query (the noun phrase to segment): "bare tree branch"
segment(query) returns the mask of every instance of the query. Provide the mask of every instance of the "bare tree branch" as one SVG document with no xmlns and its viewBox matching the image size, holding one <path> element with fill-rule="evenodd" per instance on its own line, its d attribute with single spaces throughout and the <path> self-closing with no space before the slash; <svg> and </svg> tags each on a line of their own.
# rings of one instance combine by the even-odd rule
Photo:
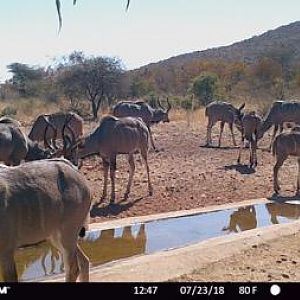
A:
<svg viewBox="0 0 300 300">
<path fill-rule="evenodd" d="M 61 4 L 60 0 L 55 0 L 56 2 L 56 6 L 59 22 L 59 31 L 57 32 L 60 32 L 62 27 L 62 19 L 61 8 Z M 127 12 L 130 4 L 130 0 L 127 0 L 126 10 Z M 76 5 L 77 1 L 78 0 L 73 0 L 73 5 Z"/>
<path fill-rule="evenodd" d="M 126 11 L 128 10 L 130 4 L 130 0 L 127 0 Z"/>
<path fill-rule="evenodd" d="M 59 23 L 59 31 L 57 32 L 60 32 L 62 27 L 62 20 L 61 9 L 61 5 L 60 0 L 56 0 L 56 6 L 58 15 Z"/>
</svg>

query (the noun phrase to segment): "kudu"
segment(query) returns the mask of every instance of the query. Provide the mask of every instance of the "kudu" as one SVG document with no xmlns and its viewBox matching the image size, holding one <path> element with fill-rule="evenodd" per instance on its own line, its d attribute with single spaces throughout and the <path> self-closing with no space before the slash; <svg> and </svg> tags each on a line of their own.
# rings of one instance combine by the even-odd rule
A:
<svg viewBox="0 0 300 300">
<path fill-rule="evenodd" d="M 153 124 L 161 122 L 169 122 L 169 117 L 168 115 L 171 108 L 171 105 L 167 97 L 168 109 L 163 108 L 159 100 L 158 99 L 159 108 L 154 108 L 150 106 L 150 105 L 143 101 L 138 101 L 134 102 L 130 101 L 122 101 L 116 104 L 113 108 L 112 114 L 117 117 L 140 117 L 144 122 L 148 128 L 150 135 L 151 144 L 154 150 L 156 149 L 150 127 Z"/>
<path fill-rule="evenodd" d="M 257 222 L 255 206 L 251 205 L 252 206 L 240 207 L 230 215 L 230 220 L 229 225 L 224 227 L 222 230 L 224 231 L 233 232 L 244 231 L 252 229 L 255 229 L 257 226 Z"/>
<path fill-rule="evenodd" d="M 47 144 L 52 145 L 57 149 L 56 143 L 56 139 L 62 139 L 62 129 L 65 123 L 66 119 L 69 119 L 69 127 L 71 127 L 77 139 L 78 138 L 83 135 L 83 120 L 80 116 L 75 113 L 71 112 L 66 113 L 62 113 L 58 113 L 41 115 L 36 119 L 28 136 L 32 141 L 45 141 L 44 136 L 46 129 L 47 125 L 51 126 L 51 130 L 48 130 L 46 138 Z"/>
<path fill-rule="evenodd" d="M 274 130 L 272 135 L 270 144 L 269 149 L 271 150 L 272 145 L 279 128 L 280 134 L 283 130 L 283 123 L 294 123 L 300 125 L 300 102 L 294 101 L 275 101 L 272 105 L 265 117 L 264 116 L 263 123 L 261 129 L 259 133 L 259 139 L 262 138 L 266 131 L 268 131 L 274 125 Z"/>
<path fill-rule="evenodd" d="M 252 112 L 246 113 L 241 119 L 242 137 L 241 144 L 239 150 L 237 162 L 240 164 L 241 158 L 241 153 L 244 146 L 244 141 L 245 139 L 249 142 L 250 160 L 249 158 L 250 163 L 250 167 L 254 167 L 257 166 L 257 155 L 256 151 L 257 149 L 258 133 L 262 124 L 262 118 L 253 111 Z"/>
<path fill-rule="evenodd" d="M 292 220 L 296 220 L 300 218 L 300 209 L 298 205 L 287 203 L 278 203 L 274 202 L 276 203 L 267 203 L 265 204 L 266 208 L 270 215 L 270 220 L 272 224 L 278 224 L 280 223 L 280 219 L 278 218 L 283 217 Z"/>
<path fill-rule="evenodd" d="M 22 160 L 29 161 L 49 158 L 55 153 L 48 149 L 44 149 L 35 143 L 22 132 L 17 121 L 8 119 L 0 120 L 0 161 L 2 161 L 7 165 L 11 165 L 15 166 L 20 164 Z"/>
<path fill-rule="evenodd" d="M 237 128 L 241 131 L 240 122 L 242 115 L 242 111 L 245 107 L 245 103 L 238 108 L 234 107 L 232 104 L 225 102 L 218 101 L 214 101 L 206 106 L 205 113 L 206 117 L 208 118 L 206 142 L 206 146 L 211 146 L 212 142 L 211 132 L 213 127 L 216 123 L 220 121 L 220 132 L 218 144 L 219 148 L 221 145 L 222 136 L 225 124 L 228 123 L 231 133 L 234 146 L 237 146 L 233 131 L 233 124 L 235 124 Z"/>
<path fill-rule="evenodd" d="M 297 187 L 296 194 L 299 195 L 300 185 L 300 126 L 296 126 L 288 132 L 284 132 L 278 135 L 275 139 L 272 146 L 272 150 L 273 154 L 276 158 L 276 163 L 273 169 L 273 180 L 274 190 L 275 194 L 279 194 L 280 188 L 278 181 L 278 173 L 280 168 L 283 164 L 286 159 L 290 156 L 294 156 L 298 157 L 298 169 Z"/>
<path fill-rule="evenodd" d="M 72 147 L 66 147 L 68 151 L 64 153 L 65 158 L 71 160 L 74 164 L 78 165 L 78 160 L 91 155 L 96 154 L 102 158 L 104 171 L 104 179 L 103 194 L 100 201 L 103 201 L 107 196 L 107 192 L 108 170 L 110 170 L 111 188 L 111 195 L 110 202 L 114 204 L 115 198 L 115 182 L 116 158 L 118 154 L 128 154 L 128 160 L 130 168 L 129 173 L 129 178 L 124 198 L 127 199 L 130 192 L 135 169 L 134 153 L 140 152 L 146 166 L 148 181 L 148 189 L 149 195 L 153 195 L 153 189 L 151 184 L 149 167 L 147 159 L 148 151 L 149 130 L 141 118 L 126 117 L 120 118 L 108 115 L 103 118 L 97 128 L 89 134 L 84 136 L 77 142 L 71 128 L 66 125 L 64 129 L 68 128 L 68 129 L 72 134 L 71 142 L 69 141 L 64 136 L 64 144 L 69 144 L 71 143 Z"/>
<path fill-rule="evenodd" d="M 14 253 L 16 249 L 24 246 L 33 245 L 46 240 L 63 253 L 66 276 L 66 281 L 76 281 L 78 277 L 82 281 L 89 281 L 89 262 L 77 243 L 79 234 L 88 217 L 91 201 L 90 191 L 86 180 L 71 163 L 63 159 L 51 159 L 26 163 L 15 167 L 0 166 L 0 264 L 3 275 L 4 281 L 18 281 L 14 257 Z"/>
</svg>

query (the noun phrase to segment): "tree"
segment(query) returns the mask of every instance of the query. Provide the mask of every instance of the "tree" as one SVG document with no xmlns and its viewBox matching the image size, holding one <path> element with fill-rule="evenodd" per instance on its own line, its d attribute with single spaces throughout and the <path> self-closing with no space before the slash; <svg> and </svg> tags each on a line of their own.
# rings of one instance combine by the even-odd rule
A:
<svg viewBox="0 0 300 300">
<path fill-rule="evenodd" d="M 199 101 L 201 104 L 206 106 L 208 103 L 212 102 L 216 95 L 217 95 L 218 87 L 218 78 L 216 74 L 210 73 L 204 73 L 194 79 L 192 83 L 192 86 L 190 90 L 195 96 Z"/>
<path fill-rule="evenodd" d="M 117 97 L 121 83 L 121 78 L 124 71 L 123 71 L 120 60 L 115 58 L 103 57 L 93 57 L 87 58 L 73 53 L 69 57 L 68 65 L 61 67 L 60 74 L 58 80 L 65 95 L 72 101 L 84 97 L 91 103 L 93 117 L 96 119 L 98 114 L 99 109 L 102 102 L 105 98 L 109 101 L 114 98 Z"/>
<path fill-rule="evenodd" d="M 31 96 L 35 95 L 37 91 L 37 83 L 38 83 L 44 78 L 45 74 L 45 72 L 43 68 L 37 68 L 31 67 L 26 64 L 17 63 L 13 63 L 7 66 L 7 67 L 9 71 L 13 74 L 11 81 L 12 85 L 17 92 L 18 92 L 20 96 L 24 97 Z"/>
<path fill-rule="evenodd" d="M 151 87 L 147 81 L 134 78 L 131 83 L 129 87 L 129 93 L 131 97 L 135 98 L 139 98 L 146 95 L 151 91 Z"/>
</svg>

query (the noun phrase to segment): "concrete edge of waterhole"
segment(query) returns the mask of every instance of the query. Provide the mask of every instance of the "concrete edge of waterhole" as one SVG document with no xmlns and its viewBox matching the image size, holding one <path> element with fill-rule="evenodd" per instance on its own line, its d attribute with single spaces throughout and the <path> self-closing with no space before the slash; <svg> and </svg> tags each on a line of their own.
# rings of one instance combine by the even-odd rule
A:
<svg viewBox="0 0 300 300">
<path fill-rule="evenodd" d="M 158 282 L 167 281 L 185 274 L 190 274 L 197 266 L 197 269 L 204 265 L 229 257 L 257 245 L 285 236 L 296 234 L 300 229 L 300 220 L 285 224 L 279 224 L 250 230 L 231 235 L 224 236 L 213 238 L 191 245 L 185 247 L 136 256 L 104 264 L 90 269 L 90 282 Z M 270 203 L 268 199 L 263 198 L 261 199 L 255 199 L 234 203 L 212 206 L 198 209 L 178 211 L 138 217 L 133 217 L 98 223 L 90 224 L 89 230 L 102 230 L 122 227 L 140 223 L 145 223 L 156 220 L 160 220 L 185 216 L 189 216 L 201 213 L 237 208 L 244 206 L 257 204 Z M 59 282 L 64 281 L 64 273 L 56 276 L 51 276 L 40 282 Z"/>
</svg>

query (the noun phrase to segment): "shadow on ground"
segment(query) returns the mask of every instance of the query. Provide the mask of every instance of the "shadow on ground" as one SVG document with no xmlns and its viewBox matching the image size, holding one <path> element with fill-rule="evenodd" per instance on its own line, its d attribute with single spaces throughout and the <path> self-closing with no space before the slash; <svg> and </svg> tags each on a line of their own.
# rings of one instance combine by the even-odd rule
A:
<svg viewBox="0 0 300 300">
<path fill-rule="evenodd" d="M 118 203 L 103 204 L 93 205 L 91 211 L 90 210 L 90 215 L 92 218 L 97 217 L 117 216 L 119 214 L 127 210 L 143 199 L 143 197 L 141 197 L 136 199 L 133 201 L 121 203 L 125 200 L 123 200 Z"/>
<path fill-rule="evenodd" d="M 267 199 L 278 203 L 284 203 L 288 201 L 300 201 L 300 195 L 298 194 L 297 194 L 293 196 L 282 196 L 274 193 L 271 197 L 267 197 Z"/>
<path fill-rule="evenodd" d="M 225 171 L 230 170 L 235 170 L 240 173 L 243 174 L 251 174 L 255 173 L 255 168 L 248 166 L 249 165 L 233 164 L 235 165 L 230 165 L 224 166 Z"/>
<path fill-rule="evenodd" d="M 201 145 L 198 147 L 205 148 L 214 149 L 218 150 L 216 149 L 225 150 L 238 149 L 238 147 L 236 146 L 224 146 L 222 147 L 210 145 Z"/>
</svg>

